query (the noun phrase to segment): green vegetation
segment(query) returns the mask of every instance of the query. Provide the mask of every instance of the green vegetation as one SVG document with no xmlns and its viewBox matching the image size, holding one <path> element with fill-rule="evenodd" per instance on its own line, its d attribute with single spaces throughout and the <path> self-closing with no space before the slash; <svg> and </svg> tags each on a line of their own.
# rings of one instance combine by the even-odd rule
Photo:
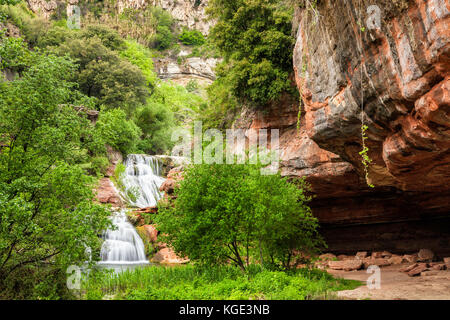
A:
<svg viewBox="0 0 450 320">
<path fill-rule="evenodd" d="M 166 299 L 170 300 L 195 299 L 204 300 L 211 299 L 234 300 L 280 299 L 293 300 L 320 299 L 335 299 L 334 292 L 340 290 L 353 289 L 361 285 L 360 281 L 336 279 L 325 272 L 317 270 L 299 269 L 288 272 L 272 271 L 263 270 L 260 266 L 251 265 L 245 273 L 236 267 L 228 266 L 202 268 L 198 266 L 187 265 L 178 267 L 154 267 L 140 268 L 123 272 L 119 274 L 93 273 L 83 285 L 84 299 L 101 299 L 108 295 L 114 299 L 151 300 Z"/>
<path fill-rule="evenodd" d="M 125 155 L 132 153 L 165 154 L 174 146 L 170 134 L 179 127 L 188 125 L 194 120 L 204 120 L 204 128 L 229 126 L 242 105 L 263 108 L 286 93 L 291 94 L 292 46 L 291 25 L 292 11 L 278 0 L 211 0 L 209 12 L 217 22 L 208 38 L 196 30 L 177 30 L 177 24 L 167 11 L 151 6 L 144 10 L 126 9 L 119 13 L 114 1 L 79 1 L 84 15 L 82 30 L 67 29 L 65 11 L 59 7 L 48 21 L 30 12 L 25 3 L 14 0 L 0 0 L 0 26 L 15 25 L 22 38 L 7 37 L 7 30 L 0 30 L 0 224 L 0 299 L 64 299 L 75 298 L 66 287 L 67 266 L 88 263 L 91 268 L 99 258 L 101 243 L 100 234 L 111 225 L 108 208 L 93 201 L 98 180 L 108 169 L 107 145 Z M 93 270 L 83 285 L 82 298 L 99 299 L 111 294 L 118 299 L 309 299 L 333 297 L 332 291 L 353 287 L 354 282 L 334 279 L 322 271 L 297 268 L 300 263 L 310 266 L 311 258 L 324 244 L 317 232 L 318 224 L 307 204 L 310 200 L 308 185 L 302 180 L 287 181 L 278 175 L 260 175 L 260 165 L 204 165 L 189 166 L 174 199 L 161 203 L 158 215 L 144 215 L 145 223 L 156 223 L 164 241 L 181 256 L 188 256 L 193 264 L 174 268 L 151 267 L 115 274 Z M 190 81 L 185 87 L 157 79 L 152 58 L 178 54 L 182 44 L 192 47 L 192 53 L 183 59 L 194 56 L 224 58 L 216 70 L 217 78 L 206 90 L 208 99 L 203 98 L 204 89 L 195 81 Z M 112 179 L 119 189 L 125 191 L 120 178 L 126 167 L 118 163 Z M 143 238 L 147 255 L 152 256 L 157 248 L 144 237 L 144 229 L 137 228 Z M 131 200 L 138 196 L 137 190 L 130 189 L 126 194 Z M 306 1 L 314 10 L 315 1 Z"/>
<path fill-rule="evenodd" d="M 278 175 L 260 175 L 260 166 L 254 165 L 201 164 L 189 167 L 185 172 L 180 187 L 176 192 L 176 200 L 169 202 L 160 202 L 158 214 L 155 219 L 163 236 L 161 240 L 171 245 L 179 256 L 187 256 L 193 261 L 206 265 L 218 265 L 232 262 L 244 270 L 255 260 L 265 267 L 279 269 L 289 269 L 307 261 L 306 256 L 316 252 L 317 248 L 323 244 L 316 231 L 318 226 L 317 219 L 313 217 L 307 203 L 311 199 L 306 195 L 307 185 L 300 179 L 297 185 L 289 182 Z M 293 261 L 294 251 L 302 251 L 304 258 Z"/>
<path fill-rule="evenodd" d="M 282 93 L 291 90 L 291 85 L 288 74 L 292 71 L 292 51 L 294 40 L 291 34 L 292 9 L 289 9 L 277 0 L 239 0 L 235 1 L 211 0 L 209 8 L 210 15 L 217 20 L 217 24 L 212 28 L 210 35 L 225 59 L 222 67 L 217 70 L 218 78 L 227 79 L 221 83 L 228 87 L 234 95 L 242 101 L 262 105 L 278 99 Z"/>
<path fill-rule="evenodd" d="M 181 33 L 178 38 L 183 44 L 192 46 L 196 46 L 201 45 L 205 43 L 205 38 L 203 34 L 199 31 L 197 30 L 192 30 L 184 29 Z"/>
<path fill-rule="evenodd" d="M 62 274 L 69 265 L 83 263 L 89 259 L 85 248 L 91 248 L 93 260 L 98 259 L 101 242 L 97 235 L 110 225 L 106 208 L 92 202 L 95 179 L 87 174 L 82 166 L 91 160 L 92 155 L 98 154 L 98 145 L 104 145 L 102 138 L 96 135 L 95 129 L 82 111 L 77 111 L 74 105 L 87 104 L 90 100 L 74 90 L 75 84 L 69 80 L 76 68 L 71 59 L 28 51 L 30 64 L 17 80 L 0 83 L 0 289 L 0 298 L 46 298 L 55 299 L 69 296 Z"/>
</svg>

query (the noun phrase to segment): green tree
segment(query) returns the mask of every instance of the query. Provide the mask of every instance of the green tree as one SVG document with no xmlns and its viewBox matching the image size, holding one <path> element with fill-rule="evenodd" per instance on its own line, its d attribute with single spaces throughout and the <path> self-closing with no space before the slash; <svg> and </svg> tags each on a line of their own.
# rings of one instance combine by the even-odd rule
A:
<svg viewBox="0 0 450 320">
<path fill-rule="evenodd" d="M 94 261 L 98 257 L 101 241 L 97 235 L 110 225 L 107 209 L 92 202 L 95 179 L 87 175 L 81 167 L 80 154 L 85 153 L 92 140 L 93 128 L 86 116 L 73 106 L 80 104 L 80 95 L 75 93 L 73 84 L 68 79 L 75 70 L 73 62 L 66 58 L 34 53 L 32 66 L 24 72 L 21 78 L 0 86 L 0 290 L 2 296 L 17 295 L 28 298 L 56 298 L 64 288 L 61 284 L 61 274 L 68 265 L 84 263 L 90 259 L 85 249 L 91 248 Z M 25 281 L 31 281 L 27 292 L 13 291 Z M 34 274 L 40 274 L 43 278 L 34 278 Z M 23 276 L 24 272 L 28 272 L 27 278 Z"/>
<path fill-rule="evenodd" d="M 292 50 L 294 42 L 291 32 L 292 9 L 286 7 L 280 0 L 213 0 L 209 2 L 208 14 L 217 21 L 216 25 L 212 28 L 209 36 L 224 56 L 224 66 L 217 70 L 218 79 L 224 78 L 232 93 L 242 101 L 263 105 L 270 101 L 276 100 L 283 92 L 290 91 L 292 86 L 288 76 L 292 70 Z"/>
<path fill-rule="evenodd" d="M 171 138 L 172 131 L 175 126 L 175 122 L 173 114 L 167 106 L 163 104 L 153 102 L 149 102 L 148 104 L 138 109 L 134 118 L 136 124 L 142 131 L 141 141 L 138 144 L 138 149 L 145 153 L 149 153 L 158 154 L 170 149 L 173 145 Z"/>
<path fill-rule="evenodd" d="M 103 141 L 120 151 L 124 156 L 135 151 L 137 142 L 142 133 L 140 129 L 132 120 L 128 120 L 125 112 L 120 109 L 114 109 L 112 110 L 104 110 L 100 113 L 99 118 L 96 124 L 96 130 L 98 135 L 102 137 Z"/>
<path fill-rule="evenodd" d="M 160 203 L 156 222 L 162 234 L 167 234 L 164 238 L 180 256 L 188 256 L 191 260 L 204 264 L 221 264 L 231 261 L 243 269 L 247 268 L 251 258 L 259 260 L 261 264 L 279 266 L 290 268 L 294 250 L 312 253 L 322 242 L 316 231 L 318 225 L 307 204 L 309 198 L 306 194 L 306 185 L 302 182 L 298 185 L 292 184 L 278 175 L 261 175 L 258 165 L 201 164 L 192 166 L 184 173 L 184 177 L 175 193 L 176 200 Z"/>
</svg>

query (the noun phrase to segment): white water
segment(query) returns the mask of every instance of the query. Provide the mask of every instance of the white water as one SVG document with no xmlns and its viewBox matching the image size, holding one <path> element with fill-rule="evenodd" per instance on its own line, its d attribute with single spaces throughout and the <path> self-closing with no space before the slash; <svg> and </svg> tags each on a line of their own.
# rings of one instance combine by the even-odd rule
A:
<svg viewBox="0 0 450 320">
<path fill-rule="evenodd" d="M 134 227 L 128 222 L 125 209 L 120 211 L 115 212 L 111 218 L 113 223 L 117 228 L 114 230 L 107 230 L 104 234 L 104 242 L 101 249 L 101 257 L 102 261 L 99 263 L 106 264 L 139 264 L 148 263 L 145 253 L 143 241 L 137 233 Z"/>
<path fill-rule="evenodd" d="M 156 206 L 157 202 L 162 196 L 161 192 L 159 190 L 160 187 L 165 180 L 161 175 L 161 164 L 158 158 L 152 156 L 137 154 L 132 154 L 128 156 L 126 163 L 126 169 L 122 181 L 125 187 L 127 193 L 130 192 L 137 191 L 138 197 L 133 201 L 135 199 L 129 199 L 130 204 L 142 208 Z"/>
<path fill-rule="evenodd" d="M 107 230 L 104 235 L 104 241 L 101 251 L 101 264 L 110 265 L 139 264 L 148 263 L 145 254 L 145 250 L 143 242 L 133 226 L 128 222 L 125 209 L 120 211 L 115 212 L 111 218 L 117 230 Z M 161 185 L 165 180 L 161 175 L 161 163 L 156 157 L 144 155 L 132 154 L 127 157 L 125 174 L 121 177 L 126 193 L 132 190 L 138 192 L 138 197 L 133 201 L 129 199 L 130 204 L 142 208 L 155 206 L 162 195 L 159 189 Z"/>
</svg>

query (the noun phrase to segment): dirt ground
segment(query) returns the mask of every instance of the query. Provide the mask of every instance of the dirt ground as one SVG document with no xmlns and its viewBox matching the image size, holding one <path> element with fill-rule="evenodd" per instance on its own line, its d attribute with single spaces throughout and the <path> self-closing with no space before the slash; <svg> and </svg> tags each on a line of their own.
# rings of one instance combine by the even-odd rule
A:
<svg viewBox="0 0 450 320">
<path fill-rule="evenodd" d="M 431 271 L 429 274 L 415 277 L 410 277 L 406 274 L 398 270 L 406 265 L 394 265 L 380 268 L 381 281 L 380 284 L 380 289 L 369 289 L 366 282 L 373 273 L 367 273 L 367 270 L 347 271 L 327 270 L 336 277 L 363 281 L 365 283 L 356 289 L 352 290 L 338 291 L 338 297 L 342 299 L 351 299 L 390 300 L 450 300 L 450 270 L 440 271 Z"/>
</svg>

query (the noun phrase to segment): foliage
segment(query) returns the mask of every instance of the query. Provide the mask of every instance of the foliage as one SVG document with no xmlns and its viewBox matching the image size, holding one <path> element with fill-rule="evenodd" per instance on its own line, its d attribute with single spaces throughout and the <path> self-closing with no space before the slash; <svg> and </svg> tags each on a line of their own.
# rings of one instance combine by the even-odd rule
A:
<svg viewBox="0 0 450 320">
<path fill-rule="evenodd" d="M 32 66 L 25 71 L 20 79 L 4 84 L 0 87 L 0 268 L 0 284 L 2 295 L 39 294 L 49 294 L 53 299 L 62 287 L 54 270 L 64 270 L 68 265 L 85 263 L 89 258 L 85 248 L 91 248 L 94 260 L 99 256 L 100 241 L 97 235 L 110 225 L 107 209 L 92 202 L 95 179 L 87 175 L 81 165 L 88 160 L 89 149 L 94 145 L 94 130 L 86 116 L 76 111 L 73 105 L 88 101 L 74 91 L 74 85 L 69 78 L 75 69 L 73 62 L 66 58 L 30 52 L 32 56 Z M 47 265 L 50 269 L 40 274 L 52 277 L 41 279 L 30 277 L 23 280 L 23 273 L 27 270 L 40 270 Z M 17 286 L 29 287 L 30 292 L 22 293 L 5 291 Z"/>
<path fill-rule="evenodd" d="M 171 135 L 172 131 L 175 126 L 175 121 L 172 112 L 168 109 L 166 105 L 155 102 L 150 102 L 138 109 L 135 115 L 135 122 L 137 126 L 139 126 L 142 131 L 142 135 L 137 148 L 145 153 L 161 153 L 173 146 L 173 142 L 171 140 Z"/>
<path fill-rule="evenodd" d="M 94 296 L 91 292 L 95 293 L 95 298 L 99 299 L 106 294 L 114 295 L 114 299 L 145 300 L 205 300 L 268 299 L 291 300 L 326 299 L 335 298 L 334 292 L 340 290 L 353 289 L 361 285 L 359 281 L 339 279 L 335 279 L 324 271 L 303 269 L 299 269 L 288 273 L 277 271 L 264 271 L 258 266 L 251 265 L 245 274 L 239 268 L 230 266 L 212 267 L 203 267 L 188 265 L 176 267 L 151 267 L 128 270 L 119 274 L 107 273 L 93 274 L 82 284 L 86 294 L 85 299 Z"/>
<path fill-rule="evenodd" d="M 120 108 L 125 109 L 128 115 L 132 114 L 137 105 L 144 103 L 147 95 L 146 80 L 139 68 L 124 59 L 121 59 L 117 53 L 107 48 L 99 37 L 92 37 L 87 39 L 79 38 L 69 38 L 54 50 L 61 55 L 67 54 L 79 64 L 79 69 L 75 76 L 75 80 L 79 85 L 81 91 L 90 97 L 97 97 L 99 105 L 104 105 L 108 108 Z"/>
<path fill-rule="evenodd" d="M 124 111 L 120 109 L 115 109 L 111 110 L 104 110 L 100 113 L 99 118 L 96 124 L 96 130 L 106 143 L 118 150 L 124 155 L 134 152 L 136 147 L 136 143 L 141 134 L 141 130 L 132 120 L 128 120 Z"/>
<path fill-rule="evenodd" d="M 4 69 L 7 68 L 12 71 L 18 72 L 22 72 L 30 63 L 31 56 L 25 44 L 21 38 L 15 38 L 5 37 L 1 36 L 0 39 L 0 69 Z"/>
<path fill-rule="evenodd" d="M 205 38 L 203 34 L 199 31 L 197 30 L 193 30 L 183 29 L 183 30 L 179 36 L 178 39 L 180 41 L 184 44 L 186 45 L 195 46 L 201 45 L 205 43 Z"/>
<path fill-rule="evenodd" d="M 152 46 L 158 50 L 162 51 L 170 48 L 173 44 L 175 40 L 175 38 L 171 31 L 169 27 L 165 26 L 159 26 L 158 25 L 156 34 L 154 38 L 153 37 L 153 42 Z"/>
<path fill-rule="evenodd" d="M 223 264 L 230 260 L 243 269 L 248 266 L 252 257 L 259 259 L 260 264 L 278 266 L 289 269 L 292 265 L 293 250 L 299 250 L 304 253 L 312 253 L 322 242 L 316 231 L 318 226 L 317 219 L 313 217 L 307 203 L 311 199 L 306 195 L 307 185 L 300 180 L 297 185 L 291 183 L 277 175 L 261 175 L 258 165 L 201 164 L 189 167 L 185 173 L 179 189 L 175 191 L 177 198 L 172 202 L 160 202 L 156 222 L 163 236 L 163 241 L 171 245 L 180 256 L 188 256 L 193 261 L 209 265 Z"/>
<path fill-rule="evenodd" d="M 214 0 L 209 3 L 208 14 L 218 21 L 211 31 L 209 36 L 214 42 L 225 58 L 224 67 L 216 69 L 218 78 L 226 78 L 226 82 L 234 96 L 243 101 L 263 105 L 270 101 L 276 100 L 283 92 L 291 90 L 291 84 L 289 80 L 289 74 L 292 69 L 292 49 L 294 42 L 291 31 L 292 10 L 287 8 L 277 0 L 240 0 L 236 1 Z"/>
<path fill-rule="evenodd" d="M 370 158 L 368 154 L 369 149 L 366 144 L 366 140 L 369 138 L 366 136 L 366 132 L 368 128 L 369 127 L 362 122 L 361 126 L 362 146 L 362 150 L 358 153 L 360 154 L 362 159 L 361 161 L 363 165 L 365 175 L 365 179 L 369 187 L 374 188 L 374 185 L 369 182 L 369 175 L 368 170 L 369 166 L 372 161 Z"/>
<path fill-rule="evenodd" d="M 157 75 L 154 71 L 154 69 L 152 57 L 152 53 L 147 49 L 135 41 L 127 40 L 126 43 L 126 50 L 122 51 L 120 55 L 131 63 L 139 68 L 143 74 L 147 82 L 147 86 L 153 90 L 158 79 Z"/>
</svg>

